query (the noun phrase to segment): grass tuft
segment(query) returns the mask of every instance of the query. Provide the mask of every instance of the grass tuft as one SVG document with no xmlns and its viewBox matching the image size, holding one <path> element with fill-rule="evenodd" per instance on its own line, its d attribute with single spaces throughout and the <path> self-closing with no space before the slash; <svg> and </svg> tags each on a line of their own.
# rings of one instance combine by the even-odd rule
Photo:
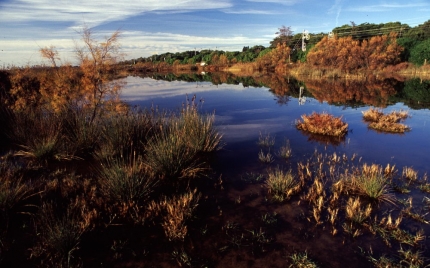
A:
<svg viewBox="0 0 430 268">
<path fill-rule="evenodd" d="M 300 190 L 300 184 L 298 180 L 294 176 L 291 170 L 285 172 L 278 168 L 273 171 L 269 171 L 268 178 L 265 183 L 269 193 L 275 201 L 280 201 L 288 200 L 289 198 Z"/>
</svg>

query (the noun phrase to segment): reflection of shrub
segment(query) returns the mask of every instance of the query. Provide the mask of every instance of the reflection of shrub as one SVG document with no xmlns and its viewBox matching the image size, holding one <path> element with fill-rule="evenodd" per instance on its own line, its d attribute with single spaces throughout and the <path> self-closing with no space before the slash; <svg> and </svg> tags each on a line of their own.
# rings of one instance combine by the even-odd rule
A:
<svg viewBox="0 0 430 268">
<path fill-rule="evenodd" d="M 331 136 L 343 136 L 347 133 L 348 125 L 347 123 L 343 122 L 341 117 L 335 117 L 332 115 L 324 113 L 319 114 L 315 112 L 310 115 L 302 115 L 303 121 L 297 120 L 296 127 L 300 130 L 306 131 L 312 133 Z"/>
<path fill-rule="evenodd" d="M 386 132 L 403 133 L 410 130 L 410 128 L 403 124 L 399 123 L 400 121 L 405 120 L 408 116 L 408 111 L 393 111 L 389 114 L 385 114 L 379 109 L 370 108 L 369 110 L 363 112 L 363 119 L 368 122 L 370 122 L 368 126 L 373 129 Z"/>
</svg>

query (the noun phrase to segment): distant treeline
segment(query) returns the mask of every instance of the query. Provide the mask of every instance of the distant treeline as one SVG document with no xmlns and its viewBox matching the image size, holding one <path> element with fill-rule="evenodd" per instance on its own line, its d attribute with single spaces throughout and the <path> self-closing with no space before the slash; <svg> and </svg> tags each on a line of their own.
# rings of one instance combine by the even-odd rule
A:
<svg viewBox="0 0 430 268">
<path fill-rule="evenodd" d="M 194 64 L 203 62 L 209 64 L 224 66 L 230 64 L 254 62 L 282 44 L 289 48 L 288 62 L 305 62 L 307 58 L 307 54 L 325 37 L 333 37 L 342 40 L 342 38 L 350 38 L 359 42 L 370 40 L 373 37 L 395 34 L 397 44 L 401 46 L 402 50 L 399 56 L 399 61 L 404 62 L 409 62 L 419 65 L 423 65 L 426 60 L 430 58 L 430 19 L 424 23 L 414 27 L 398 22 L 391 22 L 378 24 L 368 23 L 363 23 L 358 25 L 353 22 L 333 29 L 332 33 L 311 33 L 308 40 L 305 39 L 306 50 L 302 50 L 302 42 L 303 32 L 293 34 L 289 27 L 282 26 L 276 36 L 270 43 L 269 47 L 259 45 L 251 47 L 247 46 L 243 47 L 242 51 L 204 50 L 194 50 L 174 53 L 168 52 L 161 54 L 157 54 L 147 57 L 142 57 L 121 62 L 121 64 L 131 65 L 147 63 L 157 64 L 162 63 L 173 65 Z"/>
</svg>

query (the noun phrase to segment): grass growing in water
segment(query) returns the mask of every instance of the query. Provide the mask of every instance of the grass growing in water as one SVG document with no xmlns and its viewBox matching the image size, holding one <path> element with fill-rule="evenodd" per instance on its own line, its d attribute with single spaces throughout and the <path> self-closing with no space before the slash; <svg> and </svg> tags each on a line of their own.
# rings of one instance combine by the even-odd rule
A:
<svg viewBox="0 0 430 268">
<path fill-rule="evenodd" d="M 383 175 L 382 167 L 378 165 L 374 165 L 369 166 L 365 163 L 360 170 L 356 170 L 356 172 L 350 174 L 345 178 L 341 179 L 335 186 L 341 188 L 346 187 L 341 191 L 351 191 L 357 194 L 368 198 L 373 201 L 395 203 L 395 199 L 394 195 L 390 191 L 390 180 Z"/>
<path fill-rule="evenodd" d="M 270 193 L 275 201 L 281 201 L 288 200 L 293 194 L 297 193 L 300 189 L 300 184 L 298 180 L 294 176 L 291 170 L 285 172 L 279 168 L 275 169 L 276 170 L 268 172 L 268 178 L 265 184 L 268 189 L 269 195 Z"/>
</svg>

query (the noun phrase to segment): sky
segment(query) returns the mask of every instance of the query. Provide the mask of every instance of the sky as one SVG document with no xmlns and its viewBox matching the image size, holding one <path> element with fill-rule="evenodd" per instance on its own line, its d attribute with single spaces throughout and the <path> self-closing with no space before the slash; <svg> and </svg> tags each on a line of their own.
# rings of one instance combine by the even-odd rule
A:
<svg viewBox="0 0 430 268">
<path fill-rule="evenodd" d="M 329 33 L 333 28 L 347 24 L 375 23 L 400 22 L 414 27 L 430 19 L 430 0 L 362 0 L 358 1 L 346 0 L 163 0 L 73 0 L 0 0 L 0 67 L 50 64 L 40 56 L 39 50 L 45 47 L 54 46 L 61 56 L 61 63 L 76 63 L 75 50 L 76 44 L 79 44 L 83 27 L 89 27 L 100 42 L 118 29 L 121 33 L 120 37 L 121 51 L 126 59 L 131 59 L 169 52 L 182 52 L 188 50 L 215 49 L 229 51 L 241 51 L 244 46 L 262 45 L 267 47 L 276 35 L 277 30 L 284 25 L 291 28 L 294 34 L 307 30 L 311 33 Z"/>
</svg>

